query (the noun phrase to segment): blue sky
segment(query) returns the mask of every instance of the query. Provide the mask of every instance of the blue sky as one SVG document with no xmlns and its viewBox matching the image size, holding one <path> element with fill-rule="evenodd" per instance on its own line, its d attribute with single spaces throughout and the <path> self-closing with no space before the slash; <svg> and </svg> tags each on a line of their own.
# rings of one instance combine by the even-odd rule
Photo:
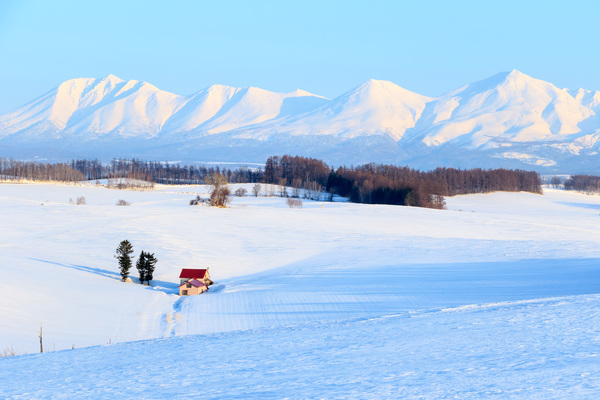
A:
<svg viewBox="0 0 600 400">
<path fill-rule="evenodd" d="M 600 90 L 599 1 L 452 1 L 259 1 L 124 1 L 66 1 L 0 0 L 0 114 L 34 99 L 66 80 L 81 77 L 102 77 L 112 73 L 124 79 L 145 80 L 164 90 L 185 95 L 216 83 L 240 87 L 255 86 L 274 91 L 290 91 L 298 88 L 329 97 L 335 97 L 371 78 L 387 80 L 424 95 L 433 96 L 503 71 L 517 69 L 531 76 L 551 82 L 560 87 Z"/>
</svg>

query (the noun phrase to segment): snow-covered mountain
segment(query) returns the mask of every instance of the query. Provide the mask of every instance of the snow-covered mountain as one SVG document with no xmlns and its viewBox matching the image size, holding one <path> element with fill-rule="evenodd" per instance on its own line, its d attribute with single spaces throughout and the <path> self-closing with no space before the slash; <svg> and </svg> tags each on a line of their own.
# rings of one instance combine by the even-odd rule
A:
<svg viewBox="0 0 600 400">
<path fill-rule="evenodd" d="M 600 91 L 562 89 L 514 70 L 468 85 L 435 98 L 423 96 L 386 81 L 370 80 L 332 100 L 300 90 L 289 93 L 276 93 L 254 87 L 242 88 L 214 85 L 189 96 L 182 96 L 163 91 L 146 82 L 122 80 L 112 75 L 99 79 L 76 79 L 68 81 L 37 99 L 14 111 L 0 116 L 0 156 L 53 158 L 90 157 L 108 158 L 116 156 L 168 159 L 219 161 L 262 161 L 272 154 L 291 153 L 322 158 L 333 164 L 371 162 L 402 163 L 421 168 L 440 166 L 471 167 L 512 167 L 565 172 L 600 172 L 598 153 L 600 143 Z"/>
<path fill-rule="evenodd" d="M 221 85 L 215 85 L 190 96 L 182 96 L 163 91 L 146 82 L 121 80 L 112 74 L 102 79 L 74 79 L 63 83 L 57 88 L 28 104 L 10 113 L 0 116 L 0 134 L 2 138 L 24 136 L 63 139 L 76 136 L 86 140 L 93 140 L 106 135 L 143 138 L 148 139 L 160 134 L 195 131 L 206 133 L 219 133 L 272 119 L 286 111 L 286 100 L 296 100 L 295 108 L 303 111 L 321 104 L 327 99 L 299 90 L 287 94 L 275 93 L 254 87 L 240 89 Z"/>
<path fill-rule="evenodd" d="M 425 145 L 436 146 L 456 140 L 473 147 L 496 147 L 508 142 L 518 143 L 548 140 L 558 140 L 580 131 L 578 124 L 594 114 L 590 106 L 585 106 L 565 89 L 559 89 L 549 83 L 532 78 L 514 69 L 511 73 L 502 73 L 482 81 L 471 84 L 442 96 L 429 104 L 424 117 L 415 130 Z"/>
<path fill-rule="evenodd" d="M 276 119 L 260 126 L 252 126 L 242 129 L 245 133 L 263 137 L 270 137 L 279 133 L 286 133 L 294 135 L 325 135 L 350 139 L 369 135 L 388 136 L 396 141 L 400 140 L 407 129 L 414 127 L 426 105 L 431 99 L 407 90 L 391 82 L 375 80 L 370 80 L 309 112 L 298 115 L 292 115 Z"/>
<path fill-rule="evenodd" d="M 0 138 L 16 138 L 29 137 L 34 140 L 51 138 L 64 139 L 78 136 L 85 140 L 92 140 L 104 135 L 118 134 L 124 137 L 133 136 L 151 137 L 157 134 L 168 118 L 185 104 L 186 98 L 163 91 L 146 82 L 121 80 L 112 74 L 102 79 L 75 79 L 64 82 L 60 86 L 28 104 L 10 113 L 0 116 Z"/>
</svg>

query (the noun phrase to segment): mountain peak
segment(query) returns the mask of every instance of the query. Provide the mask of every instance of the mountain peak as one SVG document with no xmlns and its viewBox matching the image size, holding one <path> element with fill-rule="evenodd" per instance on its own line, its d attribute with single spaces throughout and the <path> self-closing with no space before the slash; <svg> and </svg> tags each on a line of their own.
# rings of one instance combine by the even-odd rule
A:
<svg viewBox="0 0 600 400">
<path fill-rule="evenodd" d="M 113 84 L 124 82 L 124 80 L 112 74 L 110 74 L 100 79 L 100 82 L 109 82 Z"/>
<path fill-rule="evenodd" d="M 394 83 L 390 81 L 373 79 L 369 79 L 358 87 L 359 88 L 364 88 L 373 89 L 377 88 L 396 87 L 400 87 Z"/>
<path fill-rule="evenodd" d="M 527 82 L 540 81 L 537 79 L 533 78 L 530 76 L 525 74 L 520 71 L 513 69 L 513 70 L 507 73 L 506 72 L 506 76 L 504 80 L 506 82 Z"/>
<path fill-rule="evenodd" d="M 502 72 L 481 80 L 467 85 L 441 96 L 443 98 L 453 97 L 459 95 L 462 97 L 471 96 L 477 93 L 481 93 L 498 90 L 500 88 L 513 88 L 508 90 L 514 91 L 516 86 L 520 90 L 527 85 L 537 82 L 546 83 L 531 77 L 515 69 L 514 70 Z"/>
<path fill-rule="evenodd" d="M 339 99 L 349 99 L 353 98 L 357 101 L 368 101 L 369 103 L 383 105 L 388 102 L 396 104 L 406 103 L 407 104 L 423 104 L 431 99 L 427 97 L 411 91 L 400 86 L 390 81 L 382 80 L 370 79 L 359 86 L 340 96 Z"/>
<path fill-rule="evenodd" d="M 516 69 L 514 69 L 506 73 L 507 74 L 507 78 L 513 79 L 525 77 L 529 78 L 529 76 Z"/>
</svg>

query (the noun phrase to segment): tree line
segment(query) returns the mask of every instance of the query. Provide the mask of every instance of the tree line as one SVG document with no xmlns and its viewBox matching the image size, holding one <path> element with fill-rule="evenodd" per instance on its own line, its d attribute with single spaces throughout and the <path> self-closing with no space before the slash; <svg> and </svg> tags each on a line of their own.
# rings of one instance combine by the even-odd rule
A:
<svg viewBox="0 0 600 400">
<path fill-rule="evenodd" d="M 600 176 L 577 175 L 573 175 L 568 178 L 564 183 L 565 190 L 572 190 L 585 192 L 590 193 L 600 193 Z"/>
<path fill-rule="evenodd" d="M 536 172 L 504 169 L 477 169 L 463 170 L 452 168 L 438 168 L 432 171 L 424 172 L 406 167 L 371 163 L 354 167 L 339 167 L 335 170 L 322 161 L 310 158 L 286 156 L 269 158 L 265 165 L 264 182 L 304 189 L 321 190 L 344 197 L 348 197 L 352 202 L 374 204 L 388 204 L 414 206 L 433 208 L 445 208 L 445 203 L 443 197 L 461 194 L 484 193 L 496 191 L 526 191 L 541 194 L 541 178 Z"/>
<path fill-rule="evenodd" d="M 75 169 L 70 165 L 66 163 L 45 163 L 30 161 L 19 161 L 11 159 L 0 158 L 0 181 L 12 181 L 27 180 L 44 181 L 67 182 L 80 181 L 86 178 L 79 170 Z"/>
<path fill-rule="evenodd" d="M 253 170 L 245 167 L 241 167 L 233 170 L 219 167 L 208 167 L 201 165 L 182 165 L 175 163 L 148 161 L 136 159 L 113 159 L 109 164 L 103 164 L 98 160 L 73 160 L 70 165 L 74 169 L 81 172 L 87 180 L 97 180 L 101 179 L 118 180 L 122 178 L 165 184 L 207 184 L 213 176 L 220 175 L 224 177 L 231 183 L 250 183 L 262 181 L 264 175 L 262 169 Z"/>
<path fill-rule="evenodd" d="M 440 168 L 425 172 L 407 167 L 371 163 L 357 166 L 332 168 L 321 160 L 307 157 L 285 155 L 268 157 L 264 169 L 251 169 L 243 167 L 234 170 L 211 167 L 147 161 L 136 159 L 113 159 L 108 165 L 96 160 L 74 160 L 69 164 L 46 164 L 2 159 L 0 163 L 0 175 L 6 177 L 27 177 L 31 179 L 64 181 L 109 179 L 121 187 L 120 179 L 167 184 L 214 184 L 216 178 L 224 189 L 227 183 L 262 183 L 294 188 L 291 197 L 299 197 L 300 192 L 318 194 L 338 195 L 359 203 L 378 204 L 388 204 L 437 208 L 445 208 L 443 196 L 500 191 L 526 191 L 541 194 L 541 178 L 536 172 L 504 169 L 476 169 L 464 170 L 452 168 Z M 593 177 L 574 176 L 573 187 L 580 191 L 581 181 L 587 182 L 584 187 L 593 187 Z M 290 196 L 285 189 L 280 191 L 283 197 Z M 596 189 L 600 183 L 596 181 Z"/>
<path fill-rule="evenodd" d="M 375 204 L 389 204 L 435 208 L 445 208 L 445 203 L 443 197 L 463 194 L 484 193 L 496 191 L 507 191 L 512 192 L 525 191 L 535 193 L 541 193 L 541 178 L 536 172 L 518 170 L 496 169 L 477 169 L 463 170 L 452 168 L 438 168 L 432 171 L 425 172 L 405 167 L 401 167 L 371 163 L 355 167 L 341 167 L 330 173 L 326 190 L 344 197 L 349 197 L 352 202 Z"/>
</svg>

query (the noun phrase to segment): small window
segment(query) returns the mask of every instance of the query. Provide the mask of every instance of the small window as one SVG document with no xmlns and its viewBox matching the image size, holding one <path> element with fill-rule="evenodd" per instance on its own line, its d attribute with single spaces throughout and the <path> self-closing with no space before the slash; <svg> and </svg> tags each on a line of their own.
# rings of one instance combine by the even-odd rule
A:
<svg viewBox="0 0 600 400">
<path fill-rule="evenodd" d="M 189 288 L 191 288 L 193 286 L 189 283 L 187 283 L 186 287 Z"/>
<path fill-rule="evenodd" d="M 182 295 L 188 295 L 188 291 L 187 290 L 183 290 L 182 293 Z"/>
</svg>

